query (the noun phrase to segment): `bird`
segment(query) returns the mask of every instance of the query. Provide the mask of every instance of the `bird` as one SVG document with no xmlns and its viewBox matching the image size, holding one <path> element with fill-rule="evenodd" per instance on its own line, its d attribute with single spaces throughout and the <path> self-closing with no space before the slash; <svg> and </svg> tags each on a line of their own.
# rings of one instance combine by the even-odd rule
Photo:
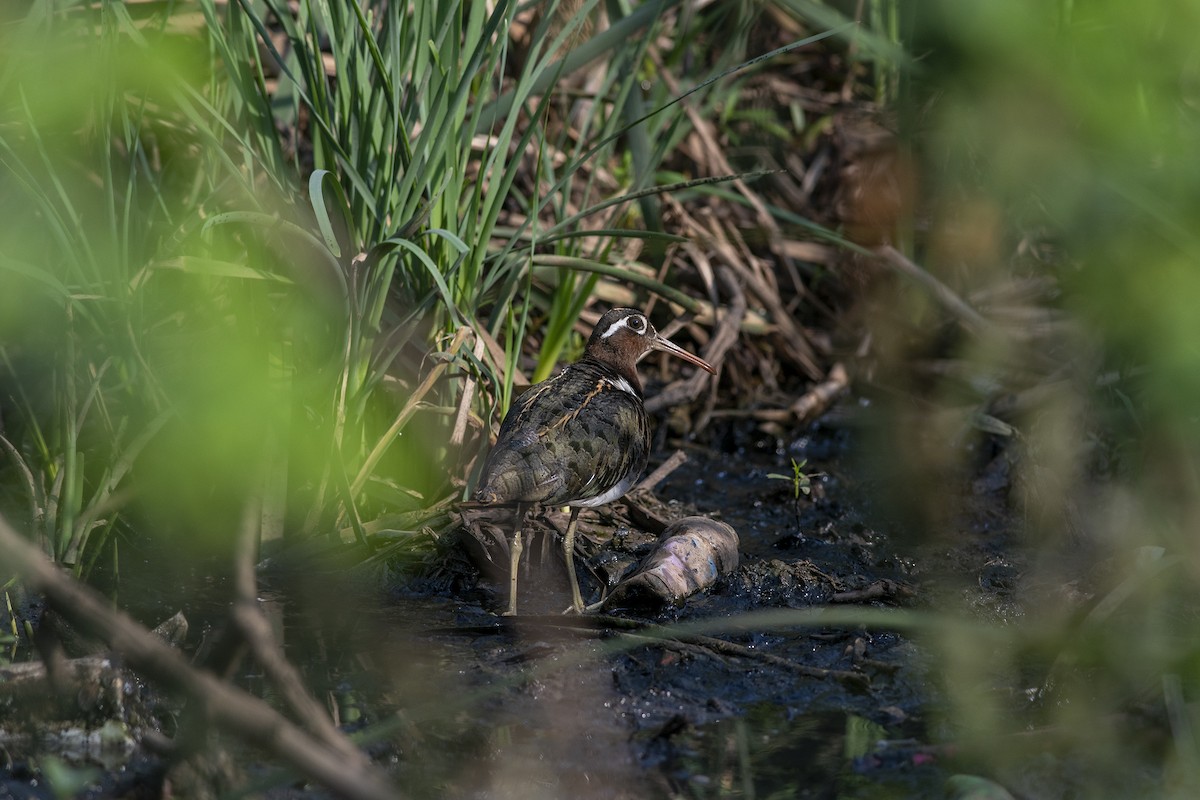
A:
<svg viewBox="0 0 1200 800">
<path fill-rule="evenodd" d="M 584 612 L 573 559 L 577 519 L 581 509 L 608 504 L 624 495 L 645 470 L 651 445 L 651 426 L 644 404 L 643 387 L 636 368 L 638 360 L 653 349 L 668 353 L 715 374 L 713 366 L 659 334 L 644 313 L 633 308 L 613 308 L 599 318 L 581 357 L 554 376 L 529 388 L 515 400 L 502 422 L 496 443 L 487 455 L 472 500 L 482 504 L 516 505 L 515 529 L 509 540 L 510 568 L 509 601 L 505 616 L 516 615 L 518 562 L 523 548 L 521 527 L 530 505 L 570 506 L 570 516 L 563 544 L 572 597 L 569 611 Z"/>
</svg>

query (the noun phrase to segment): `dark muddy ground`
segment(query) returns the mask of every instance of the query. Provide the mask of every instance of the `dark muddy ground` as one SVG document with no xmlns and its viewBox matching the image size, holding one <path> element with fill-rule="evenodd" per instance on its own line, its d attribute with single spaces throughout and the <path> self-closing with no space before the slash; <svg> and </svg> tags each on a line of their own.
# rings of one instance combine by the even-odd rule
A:
<svg viewBox="0 0 1200 800">
<path fill-rule="evenodd" d="M 622 630 L 620 621 L 559 617 L 567 597 L 555 546 L 544 569 L 521 579 L 521 618 L 502 621 L 491 612 L 503 603 L 507 586 L 472 585 L 461 556 L 432 579 L 391 591 L 382 604 L 376 593 L 348 590 L 332 576 L 291 589 L 269 580 L 264 595 L 294 661 L 302 666 L 318 698 L 329 700 L 348 729 L 374 731 L 379 740 L 369 747 L 412 797 L 756 797 L 871 798 L 939 795 L 950 770 L 932 746 L 937 693 L 927 652 L 896 632 L 835 627 L 795 627 L 744 633 L 709 632 L 738 650 L 704 638 L 666 638 L 651 630 Z M 664 505 L 641 500 L 664 518 L 694 513 L 721 518 L 741 534 L 741 567 L 709 593 L 651 618 L 656 623 L 730 619 L 762 607 L 809 608 L 884 586 L 867 605 L 924 604 L 922 577 L 931 571 L 958 570 L 978 606 L 1000 615 L 1015 614 L 1010 592 L 1017 572 L 1003 512 L 1005 481 L 963 483 L 969 511 L 951 546 L 903 549 L 873 508 L 870 486 L 847 456 L 855 431 L 842 411 L 786 442 L 733 426 L 720 438 L 727 453 L 688 447 L 689 459 L 654 492 Z M 51 796 L 19 752 L 9 763 L 0 796 Z M 646 545 L 619 505 L 591 521 L 637 555 Z M 154 762 L 134 750 L 123 773 L 108 765 L 95 796 L 114 795 L 137 774 L 154 775 Z M 194 620 L 189 646 L 201 648 L 225 611 L 223 607 L 185 609 Z M 234 786 L 273 775 L 247 757 L 214 771 Z M 792 473 L 791 460 L 807 459 L 813 494 L 796 502 L 792 483 L 769 475 Z M 141 605 L 146 619 L 170 614 L 171 591 Z M 271 795 L 321 796 L 319 792 L 285 784 Z M 241 681 L 270 695 L 254 672 Z M 592 563 L 611 569 L 612 556 L 600 555 Z M 135 594 L 124 574 L 125 599 Z"/>
</svg>

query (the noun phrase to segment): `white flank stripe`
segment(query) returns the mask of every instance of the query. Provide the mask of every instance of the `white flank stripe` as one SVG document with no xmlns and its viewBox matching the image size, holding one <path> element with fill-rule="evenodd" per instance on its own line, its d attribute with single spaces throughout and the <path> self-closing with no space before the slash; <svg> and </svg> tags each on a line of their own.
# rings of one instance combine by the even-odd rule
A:
<svg viewBox="0 0 1200 800">
<path fill-rule="evenodd" d="M 570 502 L 567 504 L 571 506 L 588 507 L 595 507 L 609 503 L 625 494 L 632 485 L 634 478 L 628 477 L 606 492 L 596 497 L 588 499 Z"/>
</svg>

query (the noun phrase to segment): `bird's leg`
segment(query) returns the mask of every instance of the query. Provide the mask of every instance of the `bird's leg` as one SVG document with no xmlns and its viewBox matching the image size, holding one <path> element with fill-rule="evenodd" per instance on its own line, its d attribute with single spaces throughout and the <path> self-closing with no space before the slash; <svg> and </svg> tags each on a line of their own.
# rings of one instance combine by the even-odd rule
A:
<svg viewBox="0 0 1200 800">
<path fill-rule="evenodd" d="M 539 565 L 544 568 L 547 562 L 548 555 L 551 549 L 551 543 L 552 535 L 550 531 L 546 531 L 541 540 L 540 558 Z M 558 527 L 550 523 L 550 526 L 555 528 Z"/>
<path fill-rule="evenodd" d="M 564 539 L 564 551 L 567 569 L 572 595 L 572 608 L 567 610 L 581 615 L 585 611 L 578 584 L 573 557 L 574 553 L 575 534 L 578 516 L 581 510 L 580 506 L 572 506 L 567 530 Z"/>
<path fill-rule="evenodd" d="M 510 541 L 510 584 L 509 605 L 503 616 L 515 616 L 517 612 L 517 584 L 520 559 L 524 545 L 522 532 L 523 522 L 526 508 L 523 504 L 517 503 L 515 529 Z"/>
</svg>

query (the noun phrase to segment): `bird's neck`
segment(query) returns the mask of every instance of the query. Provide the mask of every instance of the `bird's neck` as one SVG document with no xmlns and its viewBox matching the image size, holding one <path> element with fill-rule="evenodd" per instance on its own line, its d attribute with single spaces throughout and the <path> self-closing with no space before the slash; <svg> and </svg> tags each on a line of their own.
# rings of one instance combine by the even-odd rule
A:
<svg viewBox="0 0 1200 800">
<path fill-rule="evenodd" d="M 621 379 L 631 387 L 639 398 L 644 396 L 642 384 L 635 365 L 631 363 L 625 364 L 599 358 L 592 354 L 587 353 L 578 361 L 577 365 L 601 376 L 613 379 Z"/>
</svg>

